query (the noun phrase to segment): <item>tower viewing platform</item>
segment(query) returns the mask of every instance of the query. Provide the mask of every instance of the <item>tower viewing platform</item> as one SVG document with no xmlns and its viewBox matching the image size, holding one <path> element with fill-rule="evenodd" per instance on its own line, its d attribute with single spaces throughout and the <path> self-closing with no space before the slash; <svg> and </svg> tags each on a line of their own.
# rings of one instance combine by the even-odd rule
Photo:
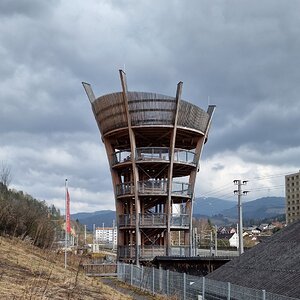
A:
<svg viewBox="0 0 300 300">
<path fill-rule="evenodd" d="M 96 98 L 89 83 L 82 83 L 91 103 L 92 109 L 104 143 L 110 167 L 115 197 L 118 237 L 118 260 L 138 263 L 144 260 L 151 260 L 157 256 L 192 255 L 192 210 L 196 176 L 199 169 L 199 162 L 202 149 L 207 139 L 212 117 L 215 107 L 211 104 L 206 111 L 188 102 L 181 99 L 182 87 L 182 82 L 178 83 L 175 97 L 152 93 L 127 91 L 126 74 L 120 70 L 122 92 L 109 94 Z"/>
</svg>

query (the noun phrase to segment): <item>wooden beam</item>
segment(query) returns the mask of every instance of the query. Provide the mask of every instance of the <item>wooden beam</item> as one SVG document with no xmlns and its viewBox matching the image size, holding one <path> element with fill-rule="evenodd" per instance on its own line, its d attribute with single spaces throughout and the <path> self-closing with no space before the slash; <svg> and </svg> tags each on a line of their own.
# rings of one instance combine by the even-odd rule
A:
<svg viewBox="0 0 300 300">
<path fill-rule="evenodd" d="M 136 223 L 135 230 L 136 240 L 135 238 L 136 248 L 135 254 L 136 254 L 135 260 L 137 265 L 139 265 L 139 255 L 141 243 L 141 234 L 139 226 L 140 203 L 139 199 L 138 190 L 138 185 L 139 177 L 138 170 L 136 164 L 136 142 L 134 133 L 132 128 L 130 112 L 129 111 L 129 106 L 127 94 L 128 93 L 127 86 L 126 74 L 121 70 L 119 70 L 122 88 L 123 99 L 127 118 L 129 138 L 130 140 L 131 157 L 132 167 L 132 171 L 134 186 L 135 208 Z"/>
<path fill-rule="evenodd" d="M 171 207 L 172 203 L 172 186 L 173 174 L 174 156 L 174 152 L 176 139 L 177 127 L 178 117 L 180 102 L 182 91 L 182 87 L 183 83 L 179 82 L 177 85 L 176 98 L 176 102 L 174 120 L 173 129 L 171 134 L 170 147 L 170 159 L 168 177 L 168 187 L 167 210 L 167 221 L 166 248 L 166 252 L 168 257 L 170 255 L 171 239 L 171 232 L 170 227 L 172 209 Z"/>
</svg>

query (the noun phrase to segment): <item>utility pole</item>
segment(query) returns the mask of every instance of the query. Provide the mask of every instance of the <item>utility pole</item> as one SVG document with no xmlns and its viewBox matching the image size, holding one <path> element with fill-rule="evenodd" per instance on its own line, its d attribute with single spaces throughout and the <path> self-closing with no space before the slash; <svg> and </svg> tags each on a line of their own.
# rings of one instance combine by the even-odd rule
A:
<svg viewBox="0 0 300 300">
<path fill-rule="evenodd" d="M 93 224 L 93 252 L 96 252 L 96 245 L 95 242 L 96 244 L 96 239 L 95 234 L 96 236 L 96 231 L 95 224 Z"/>
<path fill-rule="evenodd" d="M 234 180 L 233 183 L 238 186 L 238 190 L 234 190 L 234 194 L 238 196 L 238 225 L 239 243 L 239 255 L 243 254 L 244 253 L 243 238 L 243 229 L 242 210 L 242 205 L 241 198 L 242 196 L 247 194 L 249 191 L 242 191 L 242 185 L 246 185 L 248 181 Z"/>
<path fill-rule="evenodd" d="M 218 244 L 217 246 L 218 242 L 217 238 L 218 230 L 217 225 L 215 225 L 215 256 L 217 256 L 217 254 Z"/>
</svg>

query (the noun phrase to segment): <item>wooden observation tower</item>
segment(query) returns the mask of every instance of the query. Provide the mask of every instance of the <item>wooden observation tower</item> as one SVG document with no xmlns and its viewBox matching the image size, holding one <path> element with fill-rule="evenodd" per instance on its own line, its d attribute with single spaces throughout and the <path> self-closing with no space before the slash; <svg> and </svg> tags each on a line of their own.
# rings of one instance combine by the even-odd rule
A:
<svg viewBox="0 0 300 300">
<path fill-rule="evenodd" d="M 207 140 L 210 125 L 215 106 L 209 106 L 207 112 L 192 104 L 181 99 L 182 82 L 178 82 L 176 97 L 172 97 L 153 93 L 127 91 L 126 74 L 120 69 L 122 92 L 114 93 L 95 98 L 90 84 L 82 83 L 90 101 L 106 150 L 111 172 L 115 197 L 118 237 L 118 260 L 139 264 L 142 261 L 152 260 L 155 256 L 192 255 L 192 222 L 193 200 L 196 175 L 199 169 L 199 159 L 204 144 Z"/>
</svg>

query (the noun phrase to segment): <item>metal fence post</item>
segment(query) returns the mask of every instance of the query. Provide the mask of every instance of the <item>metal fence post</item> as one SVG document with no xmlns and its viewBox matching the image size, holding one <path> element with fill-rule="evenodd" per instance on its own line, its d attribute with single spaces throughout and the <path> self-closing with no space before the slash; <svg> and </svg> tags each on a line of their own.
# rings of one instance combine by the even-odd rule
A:
<svg viewBox="0 0 300 300">
<path fill-rule="evenodd" d="M 266 290 L 262 290 L 262 300 L 266 300 Z"/>
<path fill-rule="evenodd" d="M 231 285 L 229 281 L 228 283 L 227 296 L 227 300 L 230 300 L 231 296 Z"/>
<path fill-rule="evenodd" d="M 141 272 L 140 275 L 141 273 L 140 283 L 140 287 L 144 286 L 143 285 L 144 273 L 144 267 L 142 264 L 141 268 Z"/>
<path fill-rule="evenodd" d="M 170 273 L 169 272 L 171 271 L 167 270 L 167 297 L 170 293 Z"/>
<path fill-rule="evenodd" d="M 203 277 L 202 286 L 202 299 L 205 299 L 205 277 Z"/>
<path fill-rule="evenodd" d="M 155 270 L 153 266 L 152 269 L 152 293 L 154 296 L 155 292 L 155 277 L 154 279 L 155 275 Z"/>
<path fill-rule="evenodd" d="M 120 281 L 120 263 L 121 262 L 117 261 L 117 277 Z"/>
<path fill-rule="evenodd" d="M 183 273 L 183 300 L 186 300 L 186 273 Z"/>
<path fill-rule="evenodd" d="M 133 264 L 131 264 L 130 267 L 130 285 L 133 285 Z"/>
</svg>

